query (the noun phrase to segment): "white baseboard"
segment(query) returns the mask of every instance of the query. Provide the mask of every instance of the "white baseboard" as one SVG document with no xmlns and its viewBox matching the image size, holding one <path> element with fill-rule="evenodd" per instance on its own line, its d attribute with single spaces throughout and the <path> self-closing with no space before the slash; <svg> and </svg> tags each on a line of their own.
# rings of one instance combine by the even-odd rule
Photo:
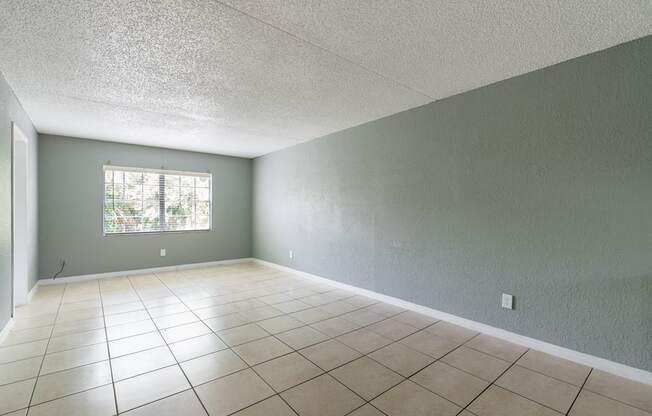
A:
<svg viewBox="0 0 652 416">
<path fill-rule="evenodd" d="M 28 293 L 24 302 L 16 302 L 13 306 L 13 314 L 15 315 L 16 308 L 22 306 L 29 304 L 32 299 L 34 295 L 37 291 L 39 286 L 38 281 L 37 281 L 32 288 Z M 1 339 L 0 342 L 1 344 Z"/>
<path fill-rule="evenodd" d="M 0 344 L 2 344 L 9 333 L 13 327 L 15 322 L 14 318 L 13 317 L 9 319 L 9 320 L 5 325 L 0 331 Z"/>
<path fill-rule="evenodd" d="M 16 307 L 26 305 L 31 301 L 34 295 L 38 289 L 39 282 L 37 281 L 29 292 L 28 293 L 25 302 L 21 303 L 18 303 L 15 305 Z"/>
<path fill-rule="evenodd" d="M 40 279 L 36 285 L 48 285 L 68 283 L 99 279 L 142 274 L 192 269 L 222 265 L 241 263 L 254 261 L 252 258 L 240 258 L 238 259 L 233 259 L 216 261 L 168 266 L 113 272 L 63 277 L 55 279 Z"/>
<path fill-rule="evenodd" d="M 262 260 L 254 258 L 254 262 L 283 271 L 291 273 L 314 281 L 350 291 L 361 295 L 442 320 L 479 332 L 484 333 L 520 345 L 591 367 L 633 380 L 652 385 L 652 373 L 612 361 L 542 341 L 461 317 L 369 290 L 350 285 Z"/>
</svg>

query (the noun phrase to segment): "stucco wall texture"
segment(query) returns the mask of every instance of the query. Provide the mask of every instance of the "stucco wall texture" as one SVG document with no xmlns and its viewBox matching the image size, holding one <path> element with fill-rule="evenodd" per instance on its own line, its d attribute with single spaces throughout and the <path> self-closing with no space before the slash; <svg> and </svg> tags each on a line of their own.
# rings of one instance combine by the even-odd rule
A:
<svg viewBox="0 0 652 416">
<path fill-rule="evenodd" d="M 73 276 L 241 258 L 251 257 L 252 160 L 248 159 L 126 144 L 40 134 L 39 139 L 39 274 L 41 278 L 50 278 L 58 271 L 60 259 L 66 259 L 66 266 L 60 276 Z M 103 167 L 108 161 L 117 166 L 160 168 L 183 171 L 208 172 L 212 173 L 212 222 L 210 231 L 198 231 L 104 236 L 102 228 L 103 180 Z M 167 249 L 166 257 L 159 256 L 161 248 Z"/>
<path fill-rule="evenodd" d="M 647 370 L 652 370 L 652 76 L 652 37 L 647 37 L 330 135 L 255 159 L 254 165 L 253 240 L 255 257 L 413 302 L 552 343 Z M 500 296 L 502 292 L 515 295 L 515 310 L 500 309 Z M 288 250 L 294 250 L 294 260 L 289 260 Z"/>
</svg>

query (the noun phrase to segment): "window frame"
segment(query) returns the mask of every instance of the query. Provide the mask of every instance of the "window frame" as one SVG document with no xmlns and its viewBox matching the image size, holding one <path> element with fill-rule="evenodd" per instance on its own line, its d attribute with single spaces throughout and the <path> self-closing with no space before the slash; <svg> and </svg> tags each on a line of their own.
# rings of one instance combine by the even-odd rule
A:
<svg viewBox="0 0 652 416">
<path fill-rule="evenodd" d="M 185 171 L 161 168 L 149 168 L 133 167 L 118 165 L 114 165 L 107 163 L 102 166 L 101 185 L 100 187 L 102 195 L 100 199 L 101 209 L 100 208 L 101 218 L 101 234 L 103 237 L 126 236 L 138 236 L 162 234 L 197 233 L 211 232 L 213 229 L 213 188 L 212 173 L 209 171 L 204 172 L 190 171 Z M 117 232 L 107 233 L 105 230 L 105 217 L 104 213 L 105 207 L 105 188 L 106 184 L 105 179 L 107 170 L 119 170 L 133 172 L 154 173 L 168 175 L 183 175 L 199 177 L 207 177 L 209 180 L 209 214 L 208 219 L 209 223 L 207 229 L 175 230 L 140 231 L 126 232 Z"/>
</svg>

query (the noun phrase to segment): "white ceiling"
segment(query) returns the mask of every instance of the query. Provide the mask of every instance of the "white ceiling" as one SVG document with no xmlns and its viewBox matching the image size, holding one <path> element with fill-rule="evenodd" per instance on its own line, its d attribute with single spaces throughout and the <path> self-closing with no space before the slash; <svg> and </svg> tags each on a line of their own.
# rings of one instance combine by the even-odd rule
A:
<svg viewBox="0 0 652 416">
<path fill-rule="evenodd" d="M 0 68 L 40 132 L 248 157 L 254 157 L 307 140 L 608 47 L 652 33 L 652 2 L 648 0 L 484 0 L 431 1 L 403 0 L 228 0 L 221 2 L 206 0 L 2 0 L 0 11 Z"/>
</svg>

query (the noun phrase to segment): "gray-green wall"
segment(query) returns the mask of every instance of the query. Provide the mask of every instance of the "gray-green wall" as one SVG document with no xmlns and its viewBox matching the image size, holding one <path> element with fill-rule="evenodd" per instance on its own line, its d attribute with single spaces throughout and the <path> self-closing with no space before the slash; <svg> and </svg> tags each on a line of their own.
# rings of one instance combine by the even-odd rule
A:
<svg viewBox="0 0 652 416">
<path fill-rule="evenodd" d="M 0 330 L 4 327 L 11 315 L 11 300 L 12 282 L 11 267 L 12 245 L 11 222 L 12 215 L 11 206 L 11 185 L 12 181 L 11 172 L 11 162 L 12 122 L 16 123 L 28 139 L 28 163 L 29 167 L 28 178 L 28 205 L 29 211 L 27 217 L 29 234 L 27 238 L 28 248 L 27 252 L 29 285 L 30 290 L 37 281 L 37 179 L 37 134 L 29 118 L 1 73 L 0 74 Z"/>
<path fill-rule="evenodd" d="M 106 142 L 45 135 L 39 135 L 39 253 L 39 272 L 41 278 L 49 278 L 56 272 L 61 258 L 66 259 L 66 267 L 61 276 L 90 274 L 250 257 L 252 248 L 251 233 L 252 161 L 248 159 Z M 212 230 L 207 232 L 188 232 L 122 236 L 102 236 L 103 165 L 108 161 L 115 165 L 190 171 L 211 172 L 213 205 Z M 159 257 L 160 248 L 166 248 L 167 257 Z"/>
<path fill-rule="evenodd" d="M 652 371 L 652 37 L 646 38 L 472 91 L 318 139 L 256 159 L 254 165 L 254 256 L 259 258 L 413 302 L 549 342 Z M 515 294 L 515 311 L 499 308 L 501 292 Z M 288 250 L 294 250 L 295 260 L 289 261 Z"/>
</svg>

